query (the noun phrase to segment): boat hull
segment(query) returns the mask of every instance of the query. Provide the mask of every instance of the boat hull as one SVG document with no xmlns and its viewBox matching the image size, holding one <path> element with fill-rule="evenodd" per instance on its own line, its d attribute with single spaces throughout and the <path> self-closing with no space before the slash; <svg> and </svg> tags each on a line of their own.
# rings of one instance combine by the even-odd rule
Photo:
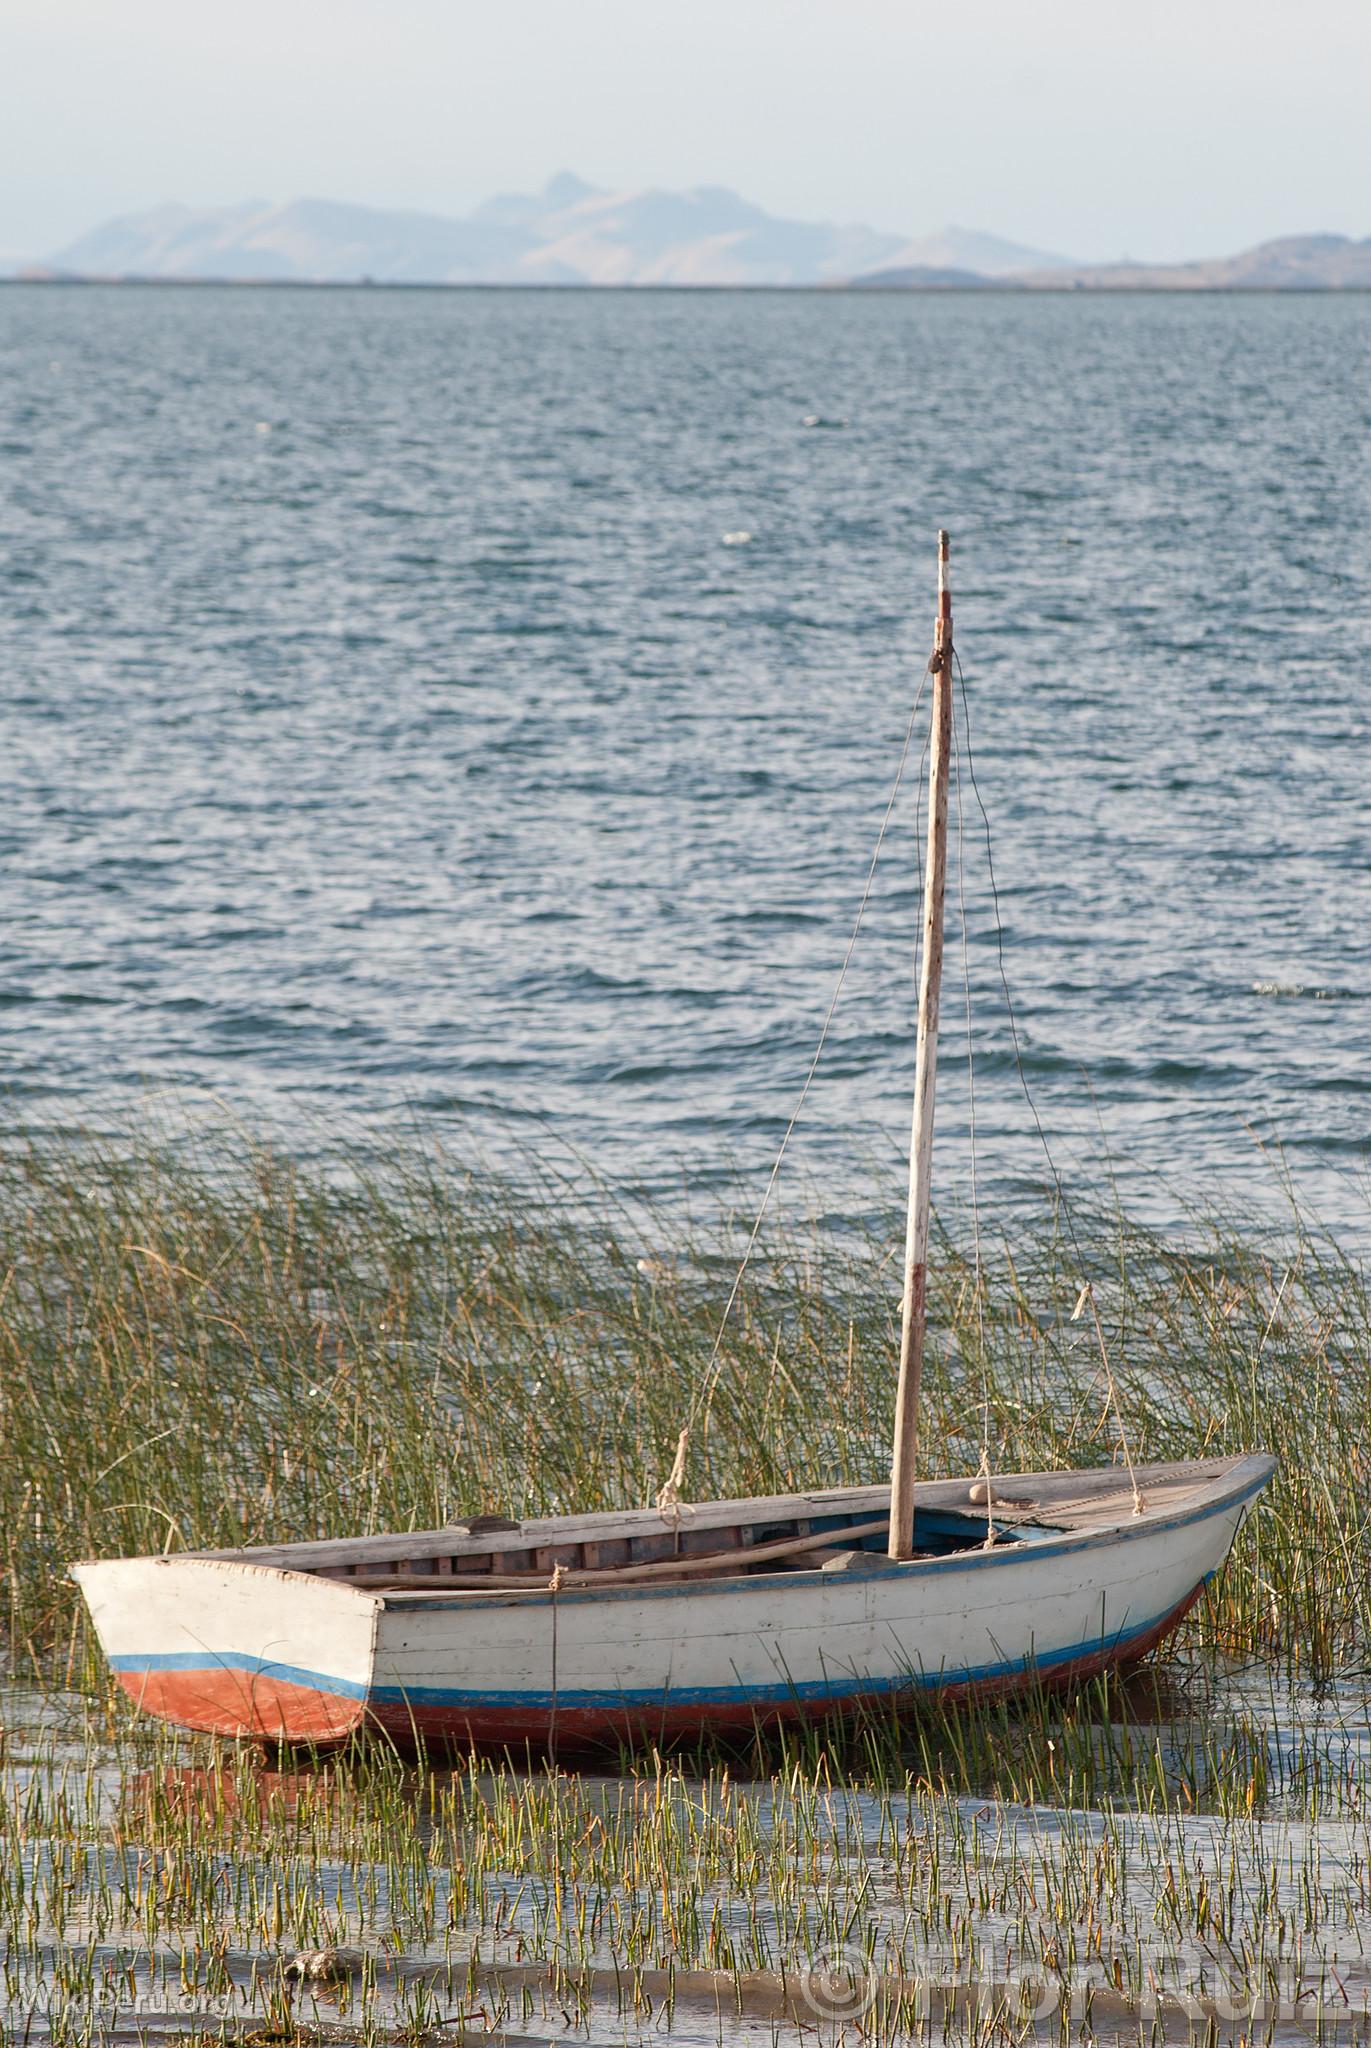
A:
<svg viewBox="0 0 1371 2048">
<path fill-rule="evenodd" d="M 139 1709 L 187 1727 L 228 1736 L 252 1736 L 289 1744 L 335 1744 L 352 1734 L 366 1718 L 381 1600 L 371 1594 L 320 1579 L 236 1561 L 170 1556 L 80 1564 L 73 1567 L 115 1678 Z"/>
<path fill-rule="evenodd" d="M 377 1660 L 367 1717 L 394 1738 L 478 1745 L 592 1746 L 750 1728 L 912 1703 L 922 1696 L 991 1698 L 1041 1686 L 1059 1689 L 1138 1662 L 1177 1625 L 1225 1560 L 1247 1504 L 1241 1500 L 1162 1527 L 1118 1529 L 996 1548 L 825 1583 L 821 1572 L 691 1586 L 543 1596 L 531 1612 L 529 1595 L 475 1597 L 459 1613 L 448 1600 L 406 1594 L 388 1602 L 378 1621 Z"/>
<path fill-rule="evenodd" d="M 317 1576 L 225 1559 L 173 1558 L 77 1567 L 105 1648 L 124 1688 L 143 1708 L 189 1726 L 291 1742 L 333 1743 L 368 1725 L 403 1743 L 572 1750 L 751 1728 L 915 1702 L 920 1696 L 993 1697 L 1036 1686 L 1063 1687 L 1138 1662 L 1173 1629 L 1226 1559 L 1238 1526 L 1273 1470 L 1269 1458 L 1235 1460 L 1170 1504 L 1135 1517 L 1127 1505 L 1081 1510 L 1089 1526 L 1019 1528 L 1008 1541 L 899 1564 L 857 1550 L 829 1567 L 728 1576 L 510 1591 L 400 1587 L 377 1593 Z"/>
<path fill-rule="evenodd" d="M 940 1700 L 994 1699 L 1036 1690 L 1066 1691 L 1107 1672 L 1130 1669 L 1169 1635 L 1204 1592 L 1202 1583 L 1127 1646 L 1099 1641 L 1062 1660 L 1041 1664 L 1032 1656 L 993 1676 L 942 1679 L 900 1674 L 890 1681 L 864 1676 L 837 1689 L 807 1696 L 798 1687 L 786 1698 L 767 1698 L 758 1693 L 687 1698 L 664 1687 L 661 1699 L 554 1703 L 548 1695 L 524 1703 L 512 1698 L 478 1702 L 456 1698 L 447 1688 L 416 1688 L 394 1698 L 388 1688 L 375 1694 L 367 1709 L 367 1722 L 402 1745 L 575 1752 L 611 1749 L 625 1744 L 664 1743 L 710 1732 L 724 1737 L 836 1716 L 910 1707 L 918 1697 L 936 1693 Z"/>
</svg>

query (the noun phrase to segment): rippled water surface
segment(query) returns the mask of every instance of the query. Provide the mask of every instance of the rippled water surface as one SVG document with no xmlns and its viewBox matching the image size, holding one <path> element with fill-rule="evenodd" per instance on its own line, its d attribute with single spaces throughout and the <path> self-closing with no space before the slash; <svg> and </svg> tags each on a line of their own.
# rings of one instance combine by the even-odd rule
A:
<svg viewBox="0 0 1371 2048">
<path fill-rule="evenodd" d="M 415 1120 L 498 1156 L 523 1143 L 573 1151 L 616 1186 L 703 1190 L 768 1163 L 815 1045 L 930 641 L 933 529 L 953 529 L 959 642 L 1027 1077 L 1064 1171 L 1096 1176 L 1106 1146 L 1137 1203 L 1174 1215 L 1179 1189 L 1274 1202 L 1273 1140 L 1327 1220 L 1354 1234 L 1364 1220 L 1371 1097 L 1371 814 L 1367 796 L 1371 618 L 1371 302 L 1364 298 L 1044 298 L 6 288 L 0 295 L 0 764 L 0 1083 L 9 1131 L 113 1125 L 165 1091 L 313 1146 L 346 1127 L 382 1140 Z M 907 1126 L 918 853 L 912 772 L 807 1116 L 797 1164 L 841 1206 L 899 1159 Z M 968 786 L 966 893 L 983 1188 L 1010 1211 L 1044 1176 L 1002 1009 L 979 817 Z M 940 1108 L 940 1186 L 964 1196 L 968 1157 L 962 971 L 953 947 Z"/>
<path fill-rule="evenodd" d="M 0 1993 L 0 2026 L 33 2043 L 162 2039 L 179 2014 L 250 2040 L 290 1955 L 330 1948 L 353 1960 L 338 1982 L 301 1989 L 294 2007 L 303 2020 L 333 2022 L 340 2048 L 376 2038 L 365 2018 L 394 2028 L 380 2039 L 435 2041 L 462 2014 L 512 2028 L 521 2048 L 564 2039 L 629 2048 L 655 2041 L 749 2044 L 908 2038 L 900 2028 L 835 2029 L 813 1972 L 828 1959 L 921 1992 L 935 2019 L 956 1990 L 1016 2005 L 1027 1983 L 1039 2025 L 936 2027 L 930 2038 L 1058 2041 L 1057 2014 L 1075 2009 L 1074 2039 L 1364 2042 L 1371 2008 L 1371 1820 L 1365 1798 L 1366 1696 L 1314 1699 L 1234 1675 L 1205 1705 L 1158 1686 L 1154 1708 L 1096 1725 L 1101 1748 L 1157 1761 L 1145 1811 L 1022 1804 L 933 1792 L 922 1782 L 863 1791 L 798 1769 L 775 1779 L 676 1776 L 670 1768 L 608 1778 L 462 1766 L 368 1775 L 360 1757 L 291 1767 L 204 1748 L 143 1726 L 119 1737 L 91 1705 L 0 1689 L 8 1737 L 0 1777 L 9 1825 L 0 1840 L 9 1941 Z M 1205 1809 L 1202 1780 L 1227 1777 L 1240 1756 L 1265 1789 L 1254 1813 L 1230 1780 L 1222 1810 Z M 1277 1724 L 1258 1734 L 1244 1700 Z"/>
</svg>

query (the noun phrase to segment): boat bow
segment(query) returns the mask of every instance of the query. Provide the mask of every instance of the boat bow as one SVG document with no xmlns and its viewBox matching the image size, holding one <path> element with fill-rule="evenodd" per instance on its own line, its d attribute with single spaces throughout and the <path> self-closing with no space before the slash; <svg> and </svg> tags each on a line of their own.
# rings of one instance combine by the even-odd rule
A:
<svg viewBox="0 0 1371 2048">
<path fill-rule="evenodd" d="M 335 1742 L 361 1724 L 371 1688 L 381 1599 L 358 1587 L 243 1560 L 169 1555 L 77 1564 L 71 1569 L 85 1596 L 99 1640 L 117 1680 L 137 1707 L 179 1724 L 219 1734 L 257 1736 L 289 1743 Z"/>
</svg>

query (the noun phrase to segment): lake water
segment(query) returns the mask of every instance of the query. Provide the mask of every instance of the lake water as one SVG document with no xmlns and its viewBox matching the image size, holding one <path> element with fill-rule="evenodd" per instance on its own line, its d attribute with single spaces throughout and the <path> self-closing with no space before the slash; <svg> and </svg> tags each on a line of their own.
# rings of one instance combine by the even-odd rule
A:
<svg viewBox="0 0 1371 2048">
<path fill-rule="evenodd" d="M 935 528 L 953 530 L 957 632 L 1027 1081 L 1067 1181 L 1097 1187 L 1108 1154 L 1134 1207 L 1171 1220 L 1194 1192 L 1273 1210 L 1279 1150 L 1307 1198 L 1352 1241 L 1365 1226 L 1371 1137 L 1371 299 L 56 289 L 0 290 L 0 1105 L 8 1132 L 119 1128 L 148 1115 L 240 1121 L 314 1150 L 347 1133 L 383 1145 L 417 1125 L 501 1160 L 530 1145 L 629 1188 L 698 1201 L 769 1165 L 822 1023 L 930 642 Z M 849 1209 L 900 1168 L 913 1066 L 911 953 L 918 911 L 917 752 L 796 1150 L 791 1197 Z M 991 898 L 970 788 L 965 879 L 981 1188 L 996 1217 L 1034 1200 L 1045 1175 L 999 994 Z M 970 1147 L 955 863 L 937 1169 L 944 1195 L 964 1200 Z"/>
</svg>

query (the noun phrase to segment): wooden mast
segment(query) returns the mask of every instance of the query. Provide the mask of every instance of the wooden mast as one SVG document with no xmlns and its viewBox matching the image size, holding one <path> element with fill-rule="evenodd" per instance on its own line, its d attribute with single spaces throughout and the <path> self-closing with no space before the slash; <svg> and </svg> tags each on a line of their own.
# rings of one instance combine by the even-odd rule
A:
<svg viewBox="0 0 1371 2048">
<path fill-rule="evenodd" d="M 926 1325 L 926 1267 L 930 1212 L 931 1159 L 944 922 L 949 772 L 953 713 L 952 674 L 952 608 L 948 574 L 949 536 L 938 532 L 938 602 L 934 648 L 930 663 L 933 694 L 922 957 L 919 993 L 917 1053 L 912 1127 L 899 1379 L 896 1409 L 889 1542 L 890 1557 L 905 1560 L 913 1554 L 914 1484 L 917 1460 L 920 1384 Z"/>
</svg>

